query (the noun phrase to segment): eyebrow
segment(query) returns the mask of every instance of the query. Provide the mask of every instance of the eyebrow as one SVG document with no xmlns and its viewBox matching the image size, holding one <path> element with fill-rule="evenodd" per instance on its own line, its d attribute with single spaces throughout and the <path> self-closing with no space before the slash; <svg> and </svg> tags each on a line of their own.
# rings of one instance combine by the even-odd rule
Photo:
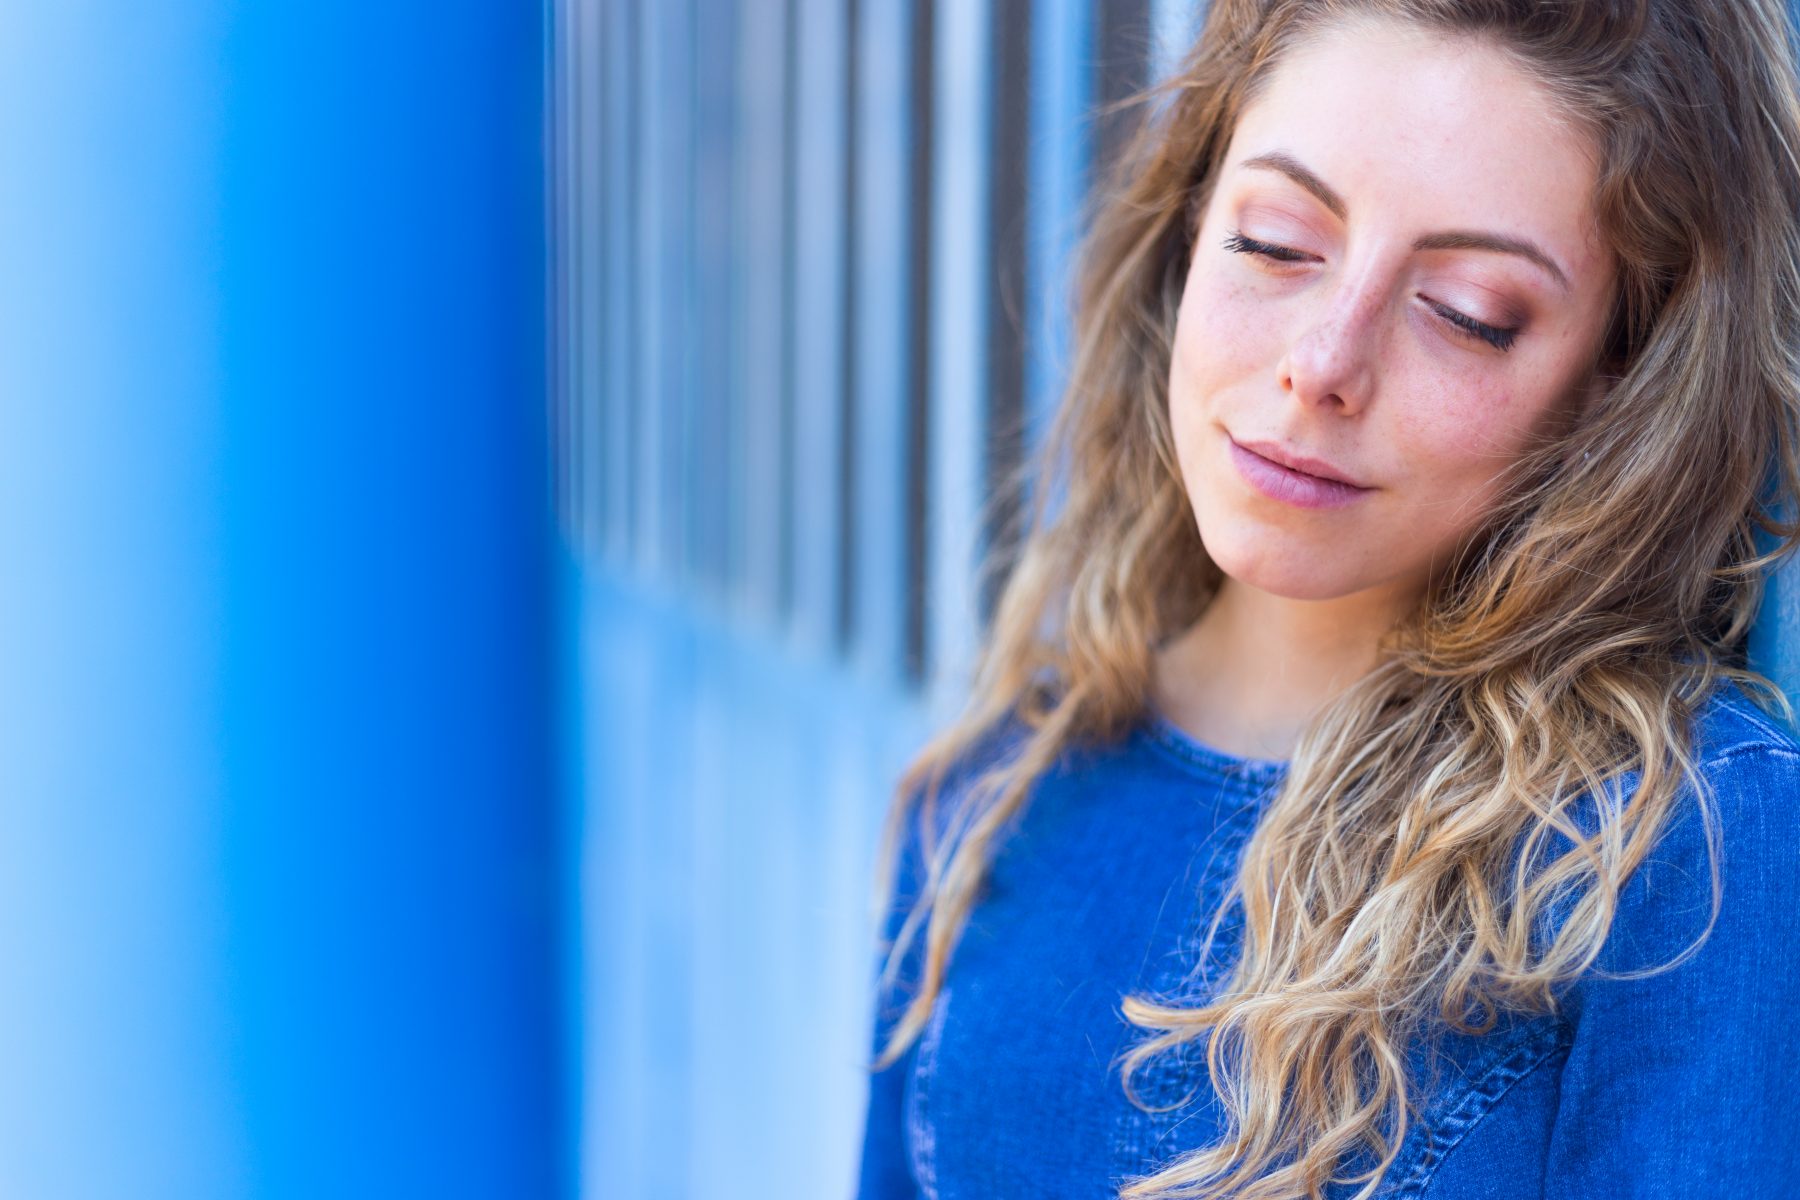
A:
<svg viewBox="0 0 1800 1200">
<path fill-rule="evenodd" d="M 1566 274 L 1546 252 L 1528 240 L 1492 233 L 1472 231 L 1445 231 L 1424 235 L 1415 241 L 1412 248 L 1417 251 L 1474 249 L 1517 255 L 1534 263 L 1549 273 L 1566 292 L 1571 286 Z M 1312 171 L 1290 154 L 1276 150 L 1245 160 L 1240 166 L 1275 171 L 1287 177 L 1313 195 L 1341 221 L 1347 216 L 1348 208 L 1341 196 Z"/>
</svg>

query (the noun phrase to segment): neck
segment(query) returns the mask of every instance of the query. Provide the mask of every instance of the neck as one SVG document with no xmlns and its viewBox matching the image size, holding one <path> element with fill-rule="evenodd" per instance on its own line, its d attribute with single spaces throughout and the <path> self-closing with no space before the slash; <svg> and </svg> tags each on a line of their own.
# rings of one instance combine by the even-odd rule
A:
<svg viewBox="0 0 1800 1200">
<path fill-rule="evenodd" d="M 1298 600 L 1269 593 L 1227 578 L 1199 621 L 1159 649 L 1154 663 L 1153 703 L 1160 713 L 1204 743 L 1239 756 L 1287 759 L 1305 727 L 1328 703 L 1379 663 L 1379 640 L 1404 612 L 1406 597 L 1382 588 L 1326 600 Z"/>
</svg>

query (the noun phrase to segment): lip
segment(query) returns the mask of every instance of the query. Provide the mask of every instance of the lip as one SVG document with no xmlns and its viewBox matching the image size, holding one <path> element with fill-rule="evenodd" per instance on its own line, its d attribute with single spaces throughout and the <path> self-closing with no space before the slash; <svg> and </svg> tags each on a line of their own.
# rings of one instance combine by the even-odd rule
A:
<svg viewBox="0 0 1800 1200">
<path fill-rule="evenodd" d="M 1283 450 L 1271 443 L 1254 442 L 1242 445 L 1228 435 L 1233 463 L 1246 482 L 1267 497 L 1307 509 L 1337 508 L 1350 504 L 1375 489 L 1350 482 L 1328 464 Z"/>
</svg>

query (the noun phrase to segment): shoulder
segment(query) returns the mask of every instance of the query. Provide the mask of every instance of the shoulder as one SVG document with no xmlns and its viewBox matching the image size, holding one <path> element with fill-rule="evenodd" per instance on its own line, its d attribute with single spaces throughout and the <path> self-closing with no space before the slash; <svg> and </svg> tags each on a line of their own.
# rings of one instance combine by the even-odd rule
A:
<svg viewBox="0 0 1800 1200">
<path fill-rule="evenodd" d="M 1685 785 L 1651 849 L 1626 882 L 1599 965 L 1608 970 L 1647 970 L 1674 959 L 1692 962 L 1687 974 L 1720 976 L 1773 967 L 1770 956 L 1792 958 L 1787 949 L 1800 929 L 1800 740 L 1729 680 L 1716 687 L 1696 709 L 1693 756 L 1703 797 Z"/>
<path fill-rule="evenodd" d="M 1800 741 L 1793 731 L 1759 706 L 1739 683 L 1723 679 L 1695 706 L 1695 748 L 1702 767 L 1707 768 L 1747 754 L 1767 763 L 1800 758 Z"/>
<path fill-rule="evenodd" d="M 1687 786 L 1669 820 L 1667 834 L 1652 855 L 1652 860 L 1689 866 L 1704 860 L 1709 828 L 1728 865 L 1800 859 L 1800 739 L 1776 718 L 1762 709 L 1737 683 L 1728 680 L 1718 683 L 1695 708 L 1692 753 L 1697 781 L 1706 795 L 1699 797 Z"/>
<path fill-rule="evenodd" d="M 1098 816 L 1103 798 L 1114 814 L 1120 798 L 1147 801 L 1166 794 L 1192 804 L 1195 790 L 1170 775 L 1145 753 L 1138 737 L 1083 734 L 1050 741 L 1041 727 L 1020 716 L 1014 708 L 974 734 L 915 778 L 894 797 L 899 877 L 916 887 L 926 874 L 928 861 L 944 866 L 979 831 L 985 870 L 998 864 L 1022 839 L 1036 846 L 1069 835 L 1070 823 Z"/>
<path fill-rule="evenodd" d="M 1785 817 L 1800 813 L 1800 738 L 1776 717 L 1763 709 L 1734 681 L 1724 679 L 1694 704 L 1690 751 L 1694 779 L 1706 794 L 1702 806 L 1692 786 L 1683 786 L 1681 799 L 1666 825 L 1671 840 L 1703 823 L 1704 807 L 1722 817 L 1733 816 L 1740 833 L 1746 823 L 1769 817 L 1778 823 Z M 1635 768 L 1608 783 L 1605 809 L 1616 813 L 1633 798 L 1643 774 Z M 1584 833 L 1594 833 L 1600 815 L 1589 796 L 1576 821 Z M 1791 796 L 1791 803 L 1774 802 Z"/>
<path fill-rule="evenodd" d="M 931 769 L 915 780 L 898 799 L 907 810 L 918 812 L 922 801 L 931 798 L 934 814 L 929 821 L 940 834 L 947 831 L 941 825 L 976 785 L 992 772 L 1014 762 L 1034 732 L 1011 710 L 996 720 L 973 732 L 955 750 L 939 755 Z M 949 729 L 947 725 L 939 730 L 939 737 Z"/>
<path fill-rule="evenodd" d="M 1671 846 L 1660 857 L 1698 858 L 1711 822 L 1717 822 L 1711 833 L 1723 858 L 1722 866 L 1739 877 L 1737 886 L 1742 891 L 1745 872 L 1788 871 L 1800 866 L 1800 739 L 1776 718 L 1762 709 L 1733 681 L 1718 684 L 1696 711 L 1694 750 L 1697 777 L 1706 795 L 1699 799 L 1687 793 L 1671 824 Z"/>
<path fill-rule="evenodd" d="M 936 770 L 914 782 L 899 799 L 906 808 L 915 811 L 928 792 L 935 796 L 936 822 L 946 821 L 980 784 L 988 783 L 996 773 L 1020 766 L 1029 755 L 1037 760 L 1026 782 L 1030 794 L 1114 783 L 1138 766 L 1140 723 L 1122 735 L 1108 736 L 1085 732 L 1065 736 L 1049 746 L 1046 757 L 1037 758 L 1044 750 L 1042 723 L 1026 719 L 1014 705 L 963 742 L 960 749 L 942 758 Z M 984 790 L 977 808 L 994 799 Z"/>
<path fill-rule="evenodd" d="M 974 732 L 957 749 L 946 751 L 892 795 L 889 819 L 899 823 L 895 829 L 898 878 L 904 886 L 916 889 L 922 878 L 927 856 L 955 843 L 971 819 L 970 802 L 981 808 L 977 787 L 989 774 L 1014 762 L 1033 731 L 1014 711 L 1008 711 L 995 721 Z"/>
<path fill-rule="evenodd" d="M 1790 1016 L 1800 999 L 1800 750 L 1791 734 L 1730 682 L 1698 706 L 1694 761 L 1711 804 L 1699 806 L 1686 788 L 1661 837 L 1622 887 L 1599 956 L 1568 992 L 1560 1017 L 1567 1049 L 1555 1081 L 1555 1117 L 1543 1176 L 1561 1197 L 1605 1194 L 1622 1178 L 1660 1195 L 1716 1195 L 1720 1178 L 1742 1180 L 1741 1192 L 1765 1195 L 1793 1174 L 1798 1146 L 1791 1134 L 1787 1099 L 1800 1072 L 1800 1041 L 1787 1034 Z"/>
</svg>

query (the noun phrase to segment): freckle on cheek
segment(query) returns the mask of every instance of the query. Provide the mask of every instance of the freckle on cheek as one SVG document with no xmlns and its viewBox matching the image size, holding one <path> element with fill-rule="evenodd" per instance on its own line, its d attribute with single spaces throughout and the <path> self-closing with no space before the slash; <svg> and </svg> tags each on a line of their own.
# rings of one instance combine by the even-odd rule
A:
<svg viewBox="0 0 1800 1200">
<path fill-rule="evenodd" d="M 1441 407 L 1418 427 L 1428 440 L 1456 453 L 1491 456 L 1498 445 L 1508 445 L 1517 439 L 1515 401 L 1508 388 L 1483 387 L 1470 391 L 1467 382 L 1447 378 L 1434 381 L 1426 395 L 1434 394 L 1442 399 Z"/>
<path fill-rule="evenodd" d="M 1260 320 L 1254 306 L 1246 303 L 1236 294 L 1229 293 L 1204 303 L 1195 330 L 1197 337 L 1205 343 L 1205 355 L 1215 361 L 1237 361 L 1254 356 L 1256 348 L 1271 339 L 1277 327 L 1265 316 Z"/>
</svg>

